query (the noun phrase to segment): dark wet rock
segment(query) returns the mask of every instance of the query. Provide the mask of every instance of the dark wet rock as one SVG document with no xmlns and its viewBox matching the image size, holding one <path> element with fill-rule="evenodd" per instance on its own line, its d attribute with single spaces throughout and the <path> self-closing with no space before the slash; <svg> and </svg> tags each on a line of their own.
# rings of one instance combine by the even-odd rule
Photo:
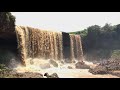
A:
<svg viewBox="0 0 120 90">
<path fill-rule="evenodd" d="M 40 68 L 45 69 L 50 68 L 50 64 L 48 63 L 44 63 L 46 64 L 40 64 Z"/>
<path fill-rule="evenodd" d="M 0 78 L 43 78 L 43 75 L 40 73 L 29 72 L 19 73 L 14 69 L 11 69 L 2 64 L 1 66 L 0 64 Z"/>
<path fill-rule="evenodd" d="M 65 63 L 63 60 L 59 61 L 63 64 Z"/>
<path fill-rule="evenodd" d="M 50 62 L 50 65 L 51 63 L 54 67 L 58 67 L 58 63 L 55 61 L 53 60 L 48 61 Z"/>
<path fill-rule="evenodd" d="M 23 73 L 19 73 L 22 75 L 22 78 L 43 78 L 43 75 L 39 73 L 27 72 Z"/>
<path fill-rule="evenodd" d="M 43 75 L 39 73 L 27 72 L 23 72 L 25 73 L 16 73 L 12 74 L 14 77 L 19 78 L 43 78 Z"/>
<path fill-rule="evenodd" d="M 69 66 L 68 65 L 68 69 L 73 69 L 73 67 Z"/>
<path fill-rule="evenodd" d="M 114 71 L 119 70 L 120 70 L 120 60 L 116 59 L 108 59 L 110 60 L 100 62 L 95 68 L 89 70 L 89 72 L 91 72 L 93 74 L 106 74 L 109 73 L 107 74 L 118 75 L 119 77 L 120 73 L 113 73 Z"/>
<path fill-rule="evenodd" d="M 71 62 L 76 63 L 75 59 L 74 61 Z"/>
<path fill-rule="evenodd" d="M 43 78 L 43 75 L 39 73 L 28 72 L 20 73 L 17 72 L 12 70 L 7 71 L 9 70 L 3 70 L 1 71 L 0 69 L 0 78 Z"/>
<path fill-rule="evenodd" d="M 110 71 L 109 74 L 119 77 L 120 77 L 120 71 Z"/>
<path fill-rule="evenodd" d="M 106 62 L 102 62 L 98 65 L 105 66 L 109 71 L 116 70 L 120 70 L 120 60 L 115 59 L 115 61 L 113 58 L 112 60 L 104 61 Z"/>
<path fill-rule="evenodd" d="M 50 75 L 47 73 L 45 73 L 44 76 L 46 76 L 48 78 L 59 78 L 57 74 L 58 73 L 54 73 Z"/>
<path fill-rule="evenodd" d="M 89 69 L 89 72 L 93 74 L 107 74 L 108 72 L 107 68 L 104 66 L 99 65 L 94 68 L 92 69 Z"/>
<path fill-rule="evenodd" d="M 66 59 L 65 62 L 68 63 L 72 63 L 72 60 L 68 59 Z"/>
<path fill-rule="evenodd" d="M 90 69 L 90 66 L 87 65 L 83 62 L 77 62 L 75 65 L 76 69 Z"/>
</svg>

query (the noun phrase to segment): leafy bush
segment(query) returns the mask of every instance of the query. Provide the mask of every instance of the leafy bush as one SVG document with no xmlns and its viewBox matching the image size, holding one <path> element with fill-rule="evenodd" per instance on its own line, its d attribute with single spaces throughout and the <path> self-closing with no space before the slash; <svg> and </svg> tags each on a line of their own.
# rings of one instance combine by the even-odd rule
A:
<svg viewBox="0 0 120 90">
<path fill-rule="evenodd" d="M 74 32 L 70 32 L 73 34 L 80 34 L 82 39 L 82 45 L 84 54 L 91 54 L 91 57 L 94 57 L 96 55 L 98 57 L 98 59 L 102 58 L 104 59 L 114 57 L 114 58 L 120 56 L 118 53 L 120 52 L 115 53 L 117 52 L 113 50 L 120 50 L 120 24 L 112 26 L 111 24 L 106 23 L 103 27 L 97 26 L 99 25 L 95 25 L 88 27 L 88 28 L 81 31 Z M 95 55 L 93 54 L 90 53 L 94 51 L 95 53 Z"/>
<path fill-rule="evenodd" d="M 120 59 L 120 50 L 114 50 L 112 53 L 111 58 L 116 59 Z"/>
<path fill-rule="evenodd" d="M 0 12 L 0 31 L 2 32 L 4 32 L 9 31 L 7 32 L 11 31 L 14 31 L 15 29 L 15 17 L 9 12 Z"/>
</svg>

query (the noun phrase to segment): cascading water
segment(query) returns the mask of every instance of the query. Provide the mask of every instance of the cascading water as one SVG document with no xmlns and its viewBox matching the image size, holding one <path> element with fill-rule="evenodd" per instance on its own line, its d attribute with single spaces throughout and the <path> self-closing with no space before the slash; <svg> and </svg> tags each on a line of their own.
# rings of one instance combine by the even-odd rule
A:
<svg viewBox="0 0 120 90">
<path fill-rule="evenodd" d="M 70 46 L 71 46 L 70 50 L 71 54 L 71 58 L 70 58 L 72 62 L 75 60 L 74 49 L 75 48 L 74 45 L 75 36 L 74 35 L 70 35 Z"/>
<path fill-rule="evenodd" d="M 79 60 L 83 60 L 83 53 L 82 48 L 81 39 L 80 35 L 75 35 L 76 45 L 76 52 L 77 56 L 76 59 Z"/>
<path fill-rule="evenodd" d="M 56 32 L 41 30 L 36 29 L 28 27 L 16 26 L 16 32 L 18 43 L 18 48 L 21 60 L 22 60 L 23 64 L 25 64 L 26 57 L 27 58 L 40 58 L 47 59 L 62 60 L 63 58 L 62 43 L 62 33 L 60 32 Z"/>
<path fill-rule="evenodd" d="M 25 65 L 27 61 L 25 61 L 29 58 L 37 58 L 47 60 L 47 59 L 58 60 L 63 60 L 67 59 L 71 62 L 75 60 L 75 59 L 79 60 L 83 60 L 82 55 L 83 55 L 82 50 L 81 44 L 81 40 L 79 35 L 69 35 L 68 33 L 58 32 L 49 31 L 45 30 L 41 30 L 29 27 L 17 26 L 16 27 L 16 34 L 17 38 L 18 46 L 19 55 L 23 65 Z"/>
<path fill-rule="evenodd" d="M 70 34 L 70 48 L 71 46 L 70 50 L 71 54 L 70 52 L 71 56 L 70 54 L 71 58 L 70 58 L 73 62 L 75 59 L 81 61 L 79 60 L 83 61 L 83 53 L 82 48 L 80 35 L 76 35 Z"/>
</svg>

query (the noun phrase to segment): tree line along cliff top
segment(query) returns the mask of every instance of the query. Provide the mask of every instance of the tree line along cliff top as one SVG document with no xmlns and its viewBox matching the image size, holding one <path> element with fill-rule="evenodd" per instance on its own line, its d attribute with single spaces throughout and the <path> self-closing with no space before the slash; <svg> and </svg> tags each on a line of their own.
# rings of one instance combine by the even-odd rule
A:
<svg viewBox="0 0 120 90">
<path fill-rule="evenodd" d="M 14 16 L 9 12 L 0 12 L 0 32 L 8 32 L 12 31 L 12 33 L 15 29 L 15 16 Z"/>
</svg>

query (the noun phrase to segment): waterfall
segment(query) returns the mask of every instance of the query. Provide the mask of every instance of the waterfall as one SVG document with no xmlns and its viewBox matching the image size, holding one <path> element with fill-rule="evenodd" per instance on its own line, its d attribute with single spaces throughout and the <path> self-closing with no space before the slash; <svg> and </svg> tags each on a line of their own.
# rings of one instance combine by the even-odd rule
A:
<svg viewBox="0 0 120 90">
<path fill-rule="evenodd" d="M 80 60 L 82 60 L 82 58 L 81 58 L 83 54 L 82 52 L 81 41 L 80 36 L 78 35 L 70 35 L 67 33 L 60 32 L 56 32 L 44 30 L 42 30 L 34 28 L 21 26 L 16 26 L 16 34 L 17 38 L 18 46 L 19 55 L 23 65 L 27 64 L 26 63 L 27 58 L 37 58 L 48 59 L 59 60 L 68 59 L 70 61 L 74 61 L 75 59 Z"/>
<path fill-rule="evenodd" d="M 70 47 L 71 57 L 70 58 L 72 62 L 75 60 L 74 49 L 75 49 L 74 44 L 75 39 L 75 35 L 70 35 L 70 43 L 71 49 Z"/>
<path fill-rule="evenodd" d="M 76 59 L 79 60 L 83 60 L 83 52 L 82 48 L 81 39 L 80 35 L 75 35 L 76 47 Z"/>
<path fill-rule="evenodd" d="M 81 39 L 80 35 L 76 35 L 70 34 L 70 53 L 71 51 L 70 56 L 72 58 L 70 58 L 73 62 L 75 59 L 80 61 L 81 60 L 82 62 L 83 58 L 83 53 L 82 48 Z"/>
</svg>

